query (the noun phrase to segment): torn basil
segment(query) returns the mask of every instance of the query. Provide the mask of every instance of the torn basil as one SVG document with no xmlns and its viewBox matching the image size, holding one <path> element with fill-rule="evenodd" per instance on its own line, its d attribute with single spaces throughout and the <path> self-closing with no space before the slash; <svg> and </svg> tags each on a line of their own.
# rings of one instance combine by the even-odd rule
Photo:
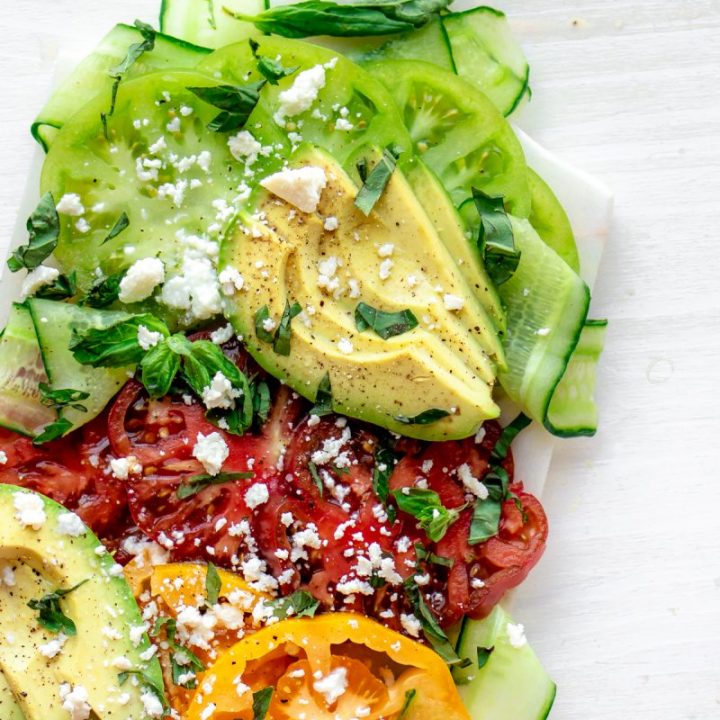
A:
<svg viewBox="0 0 720 720">
<path fill-rule="evenodd" d="M 212 131 L 219 132 L 228 132 L 239 129 L 244 126 L 259 100 L 261 90 L 268 81 L 263 80 L 241 86 L 229 85 L 222 85 L 206 87 L 188 87 L 187 89 L 203 101 L 221 110 L 219 114 L 208 123 L 207 128 Z"/>
<path fill-rule="evenodd" d="M 329 373 L 326 373 L 319 383 L 315 398 L 315 403 L 309 414 L 319 416 L 324 416 L 333 413 L 332 402 L 332 391 Z"/>
<path fill-rule="evenodd" d="M 290 355 L 291 337 L 291 320 L 303 311 L 300 304 L 296 302 L 292 304 L 287 300 L 280 321 L 276 324 L 270 317 L 268 307 L 263 305 L 255 314 L 255 328 L 257 337 L 262 341 L 273 345 L 273 350 L 280 355 L 286 356 Z M 272 329 L 267 328 L 272 324 Z"/>
<path fill-rule="evenodd" d="M 412 311 L 408 309 L 396 312 L 386 312 L 373 307 L 361 301 L 357 306 L 355 312 L 355 321 L 358 331 L 362 332 L 369 329 L 373 330 L 377 335 L 386 340 L 390 338 L 410 331 L 418 326 L 418 320 Z"/>
<path fill-rule="evenodd" d="M 381 197 L 395 169 L 400 152 L 397 148 L 388 147 L 383 150 L 382 157 L 367 175 L 355 199 L 354 204 L 364 215 L 368 216 Z"/>
<path fill-rule="evenodd" d="M 221 587 L 221 580 L 216 566 L 212 563 L 208 562 L 207 566 L 205 583 L 206 599 L 207 605 L 210 606 L 217 604 Z"/>
<path fill-rule="evenodd" d="M 433 490 L 411 487 L 393 491 L 393 495 L 400 510 L 415 517 L 419 522 L 419 526 L 424 530 L 430 540 L 437 542 L 443 538 L 451 524 L 456 522 L 463 508 L 453 509 L 446 508 L 442 503 L 438 494 Z"/>
<path fill-rule="evenodd" d="M 395 420 L 403 424 L 410 425 L 422 425 L 431 424 L 451 414 L 448 411 L 436 408 L 432 408 L 412 417 L 401 415 L 395 416 Z"/>
<path fill-rule="evenodd" d="M 222 472 L 216 475 L 202 474 L 193 476 L 182 482 L 178 487 L 176 491 L 176 496 L 180 499 L 186 499 L 195 495 L 210 486 L 225 484 L 239 480 L 250 479 L 254 478 L 254 473 L 250 472 Z"/>
<path fill-rule="evenodd" d="M 41 626 L 53 633 L 58 633 L 63 632 L 67 637 L 77 635 L 77 629 L 73 620 L 64 614 L 60 605 L 60 601 L 65 597 L 86 583 L 87 579 L 68 589 L 57 589 L 43 596 L 38 600 L 33 599 L 28 602 L 27 606 L 38 612 L 38 620 Z"/>
<path fill-rule="evenodd" d="M 513 275 L 519 264 L 521 252 L 516 248 L 511 222 L 504 207 L 503 197 L 494 197 L 486 194 L 476 188 L 472 188 L 473 198 L 480 220 L 477 243 L 482 258 L 489 274 L 495 284 L 500 285 L 508 280 Z"/>
<path fill-rule="evenodd" d="M 251 38 L 249 44 L 253 55 L 256 61 L 258 70 L 269 83 L 273 85 L 277 85 L 279 80 L 296 72 L 299 66 L 295 66 L 290 68 L 285 68 L 280 61 L 264 56 L 258 54 L 259 44 Z"/>
<path fill-rule="evenodd" d="M 40 266 L 51 254 L 57 246 L 60 229 L 59 219 L 52 193 L 48 192 L 43 195 L 35 209 L 28 219 L 26 225 L 29 236 L 28 243 L 15 249 L 9 258 L 7 264 L 12 273 L 22 269 L 33 270 Z"/>
</svg>

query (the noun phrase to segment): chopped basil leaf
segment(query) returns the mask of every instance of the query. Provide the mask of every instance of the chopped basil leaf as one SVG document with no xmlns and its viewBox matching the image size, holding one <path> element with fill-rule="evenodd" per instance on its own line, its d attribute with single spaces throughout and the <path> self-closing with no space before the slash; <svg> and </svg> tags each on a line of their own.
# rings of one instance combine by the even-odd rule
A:
<svg viewBox="0 0 720 720">
<path fill-rule="evenodd" d="M 450 4 L 450 0 L 369 0 L 343 4 L 321 0 L 306 0 L 296 4 L 271 8 L 255 16 L 234 12 L 224 7 L 226 13 L 239 20 L 253 23 L 260 31 L 290 38 L 301 38 L 320 35 L 343 37 L 375 36 L 406 32 L 422 26 Z"/>
<path fill-rule="evenodd" d="M 388 502 L 389 496 L 389 480 L 401 455 L 388 448 L 379 448 L 376 452 L 374 460 L 372 487 L 385 509 L 390 522 L 394 523 L 396 515 L 396 508 Z"/>
<path fill-rule="evenodd" d="M 375 166 L 368 174 L 356 196 L 354 204 L 364 215 L 368 216 L 382 195 L 394 171 L 397 159 L 400 153 L 397 149 L 388 147 L 383 150 L 382 157 Z"/>
<path fill-rule="evenodd" d="M 10 272 L 16 272 L 22 269 L 33 270 L 40 266 L 43 262 L 54 250 L 57 245 L 60 229 L 59 219 L 52 193 L 48 192 L 43 195 L 35 209 L 28 219 L 26 225 L 29 236 L 28 243 L 15 249 L 7 262 Z"/>
<path fill-rule="evenodd" d="M 358 331 L 362 332 L 371 329 L 384 340 L 407 332 L 418 326 L 418 320 L 411 310 L 407 309 L 399 312 L 386 312 L 375 308 L 361 301 L 357 306 L 355 312 L 355 321 Z"/>
<path fill-rule="evenodd" d="M 76 272 L 74 271 L 68 275 L 60 274 L 51 284 L 41 286 L 34 294 L 34 297 L 43 299 L 56 300 L 64 300 L 73 297 L 77 291 Z"/>
<path fill-rule="evenodd" d="M 57 589 L 45 595 L 38 600 L 33 599 L 28 602 L 27 606 L 38 612 L 38 620 L 41 626 L 53 633 L 63 632 L 67 636 L 73 636 L 77 634 L 77 629 L 73 620 L 65 615 L 60 606 L 61 599 L 88 582 L 88 578 L 68 589 Z"/>
<path fill-rule="evenodd" d="M 292 304 L 287 300 L 280 320 L 273 333 L 265 328 L 265 322 L 270 320 L 269 310 L 266 305 L 262 307 L 255 313 L 255 328 L 257 337 L 263 342 L 272 343 L 274 351 L 279 355 L 286 356 L 290 355 L 291 327 L 291 321 L 295 317 L 302 311 L 301 305 L 296 302 Z"/>
<path fill-rule="evenodd" d="M 405 720 L 411 704 L 416 696 L 417 692 L 415 688 L 405 691 L 405 699 L 402 707 L 397 717 L 397 720 Z"/>
<path fill-rule="evenodd" d="M 141 376 L 141 381 L 151 397 L 156 398 L 162 397 L 168 393 L 180 367 L 180 357 L 174 352 L 165 340 L 150 348 L 140 362 Z"/>
<path fill-rule="evenodd" d="M 256 59 L 258 70 L 270 84 L 277 85 L 279 80 L 294 73 L 298 70 L 298 65 L 291 68 L 285 68 L 280 61 L 258 55 L 257 51 L 260 45 L 254 40 L 250 38 L 249 42 L 253 56 Z"/>
<path fill-rule="evenodd" d="M 413 417 L 410 417 L 402 415 L 395 416 L 395 420 L 403 424 L 410 425 L 424 425 L 433 423 L 449 415 L 449 412 L 438 408 L 431 408 Z"/>
<path fill-rule="evenodd" d="M 207 605 L 211 606 L 216 604 L 218 601 L 221 588 L 221 580 L 216 566 L 212 563 L 208 561 L 205 583 Z"/>
<path fill-rule="evenodd" d="M 108 234 L 105 238 L 101 243 L 102 246 L 109 241 L 116 237 L 121 233 L 128 227 L 130 223 L 127 214 L 123 211 Z"/>
<path fill-rule="evenodd" d="M 512 227 L 503 203 L 503 198 L 490 196 L 473 187 L 472 192 L 476 208 L 480 217 L 480 224 L 478 234 L 478 247 L 489 274 L 496 285 L 506 282 L 514 273 L 520 261 L 520 252 L 515 245 Z"/>
<path fill-rule="evenodd" d="M 253 693 L 253 720 L 265 720 L 274 691 L 274 687 L 267 687 Z"/>
<path fill-rule="evenodd" d="M 443 506 L 438 493 L 432 490 L 412 487 L 393 491 L 393 495 L 400 510 L 418 519 L 419 525 L 433 542 L 438 542 L 446 533 L 448 529 L 458 518 L 462 507 L 457 509 L 449 509 Z"/>
<path fill-rule="evenodd" d="M 403 588 L 415 615 L 421 624 L 424 636 L 440 656 L 449 664 L 458 664 L 463 662 L 455 651 L 447 636 L 440 626 L 432 611 L 427 605 L 420 589 L 414 579 L 412 574 L 403 584 Z"/>
<path fill-rule="evenodd" d="M 422 543 L 416 542 L 414 546 L 417 558 L 419 561 L 423 561 L 445 567 L 452 568 L 454 564 L 454 559 L 440 556 L 437 555 L 428 550 Z"/>
<path fill-rule="evenodd" d="M 326 373 L 319 383 L 315 398 L 315 403 L 310 412 L 311 415 L 324 416 L 332 413 L 332 391 L 329 373 Z"/>
<path fill-rule="evenodd" d="M 118 682 L 120 686 L 124 685 L 130 676 L 135 676 L 156 696 L 161 703 L 164 709 L 168 712 L 170 707 L 164 692 L 164 686 L 162 682 L 158 683 L 145 671 L 139 670 L 127 670 L 118 673 Z"/>
<path fill-rule="evenodd" d="M 220 85 L 212 87 L 188 87 L 187 89 L 203 101 L 222 110 L 207 126 L 209 130 L 217 132 L 229 132 L 243 127 L 259 100 L 260 91 L 267 81 L 263 80 L 241 86 L 227 85 Z"/>
<path fill-rule="evenodd" d="M 502 505 L 508 496 L 509 478 L 507 472 L 499 466 L 493 468 L 482 479 L 489 492 L 488 497 L 484 500 L 479 499 L 475 501 L 468 540 L 469 545 L 475 545 L 497 535 L 502 511 Z"/>
<path fill-rule="evenodd" d="M 269 417 L 271 402 L 270 390 L 268 384 L 264 381 L 251 383 L 253 402 L 253 411 L 258 422 L 261 425 L 265 423 Z"/>
<path fill-rule="evenodd" d="M 176 493 L 177 499 L 185 499 L 194 496 L 206 488 L 215 485 L 219 485 L 228 483 L 243 479 L 250 479 L 254 477 L 254 473 L 250 472 L 222 472 L 216 475 L 203 474 L 192 476 L 178 486 Z"/>
<path fill-rule="evenodd" d="M 478 669 L 482 669 L 488 661 L 494 649 L 494 645 L 488 648 L 486 648 L 479 646 L 477 648 L 477 663 Z"/>
<path fill-rule="evenodd" d="M 307 591 L 303 590 L 298 590 L 288 596 L 271 601 L 266 603 L 266 607 L 270 606 L 273 610 L 273 616 L 281 620 L 291 617 L 313 617 L 319 607 L 320 602 Z"/>
<path fill-rule="evenodd" d="M 323 482 L 319 475 L 317 467 L 315 463 L 309 460 L 308 465 L 308 469 L 313 480 L 322 498 L 324 491 L 324 487 Z"/>
<path fill-rule="evenodd" d="M 205 665 L 193 652 L 176 642 L 177 625 L 175 619 L 161 616 L 156 619 L 154 626 L 150 633 L 151 637 L 157 637 L 164 627 L 166 633 L 166 637 L 171 653 L 170 659 L 173 683 L 188 689 L 194 689 L 197 683 L 195 678 L 190 679 L 180 682 L 182 676 L 187 674 L 190 669 L 194 672 L 201 672 L 205 670 Z"/>
<path fill-rule="evenodd" d="M 138 329 L 141 324 L 149 330 L 160 332 L 165 338 L 170 334 L 164 322 L 149 314 L 142 314 L 132 316 L 104 328 L 90 328 L 80 332 L 73 327 L 70 346 L 76 360 L 82 364 L 98 367 L 122 367 L 139 363 L 143 359 L 145 351 L 138 344 Z"/>
<path fill-rule="evenodd" d="M 125 274 L 125 271 L 120 271 L 94 283 L 88 292 L 85 298 L 81 300 L 80 304 L 95 308 L 104 308 L 118 300 L 120 289 L 120 283 Z"/>
<path fill-rule="evenodd" d="M 214 0 L 205 0 L 207 5 L 208 13 L 208 24 L 213 30 L 217 30 L 217 26 L 215 14 Z"/>
<path fill-rule="evenodd" d="M 45 426 L 42 432 L 35 437 L 32 441 L 34 445 L 38 445 L 55 440 L 61 437 L 72 428 L 72 422 L 62 417 Z"/>
<path fill-rule="evenodd" d="M 496 442 L 491 455 L 493 461 L 497 462 L 505 459 L 511 444 L 517 435 L 533 421 L 521 412 L 514 420 L 503 429 L 501 434 Z"/>
<path fill-rule="evenodd" d="M 88 399 L 91 395 L 87 392 L 71 389 L 54 389 L 46 383 L 41 382 L 39 386 L 42 404 L 54 408 L 59 411 L 67 407 L 74 409 L 81 412 L 87 412 L 87 407 L 81 404 L 80 401 Z"/>
</svg>

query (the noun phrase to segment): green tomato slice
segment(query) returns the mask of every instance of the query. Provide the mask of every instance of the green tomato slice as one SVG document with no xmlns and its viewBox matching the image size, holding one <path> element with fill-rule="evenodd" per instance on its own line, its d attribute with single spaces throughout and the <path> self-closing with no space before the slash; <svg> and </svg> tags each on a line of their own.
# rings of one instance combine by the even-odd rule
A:
<svg viewBox="0 0 720 720">
<path fill-rule="evenodd" d="M 411 150 L 411 140 L 391 95 L 386 88 L 357 65 L 332 50 L 300 41 L 269 36 L 257 38 L 259 55 L 279 60 L 285 68 L 298 68 L 294 73 L 280 80 L 278 84 L 265 86 L 260 100 L 245 126 L 263 146 L 275 146 L 278 152 L 255 163 L 253 169 L 255 174 L 273 172 L 281 167 L 294 148 L 304 141 L 325 149 L 351 174 L 355 174 L 355 162 L 367 146 L 384 147 L 395 144 L 405 151 Z M 262 79 L 248 43 L 241 42 L 216 51 L 203 60 L 198 68 L 229 83 L 251 82 Z M 282 104 L 281 94 L 293 86 L 300 73 L 319 67 L 324 68 L 324 86 L 318 90 L 316 98 L 307 109 L 278 122 Z"/>
<path fill-rule="evenodd" d="M 457 207 L 472 194 L 471 187 L 476 187 L 491 195 L 504 196 L 507 209 L 516 216 L 527 217 L 531 208 L 526 166 L 523 151 L 510 125 L 487 97 L 473 86 L 447 71 L 422 61 L 389 60 L 366 65 L 367 70 L 390 90 L 401 112 L 417 153 L 440 179 Z"/>
<path fill-rule="evenodd" d="M 200 100 L 188 87 L 219 85 L 216 78 L 193 71 L 163 71 L 120 83 L 114 115 L 107 119 L 107 138 L 100 115 L 108 110 L 108 99 L 104 93 L 80 109 L 59 132 L 45 159 L 41 180 L 42 192 L 51 191 L 60 209 L 65 208 L 64 195 L 77 196 L 65 211 L 60 211 L 61 233 L 55 254 L 64 272 L 76 271 L 79 288 L 85 292 L 100 279 L 123 271 L 142 258 L 157 257 L 165 264 L 165 286 L 171 278 L 189 276 L 185 289 L 195 284 L 188 307 L 181 307 L 183 300 L 175 297 L 172 306 L 150 299 L 142 305 L 172 322 L 188 326 L 220 312 L 219 297 L 209 281 L 214 280 L 214 257 L 222 232 L 247 190 L 243 176 L 243 165 L 233 155 L 227 142 L 232 134 L 209 131 L 206 124 L 219 113 L 218 109 Z M 130 224 L 115 237 L 107 238 L 124 212 Z M 165 289 L 154 291 L 156 300 Z"/>
</svg>

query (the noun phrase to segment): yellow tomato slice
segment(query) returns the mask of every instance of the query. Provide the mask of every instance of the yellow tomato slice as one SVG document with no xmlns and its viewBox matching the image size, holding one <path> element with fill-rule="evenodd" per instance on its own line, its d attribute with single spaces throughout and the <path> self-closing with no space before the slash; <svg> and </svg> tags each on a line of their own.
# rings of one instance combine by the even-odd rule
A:
<svg viewBox="0 0 720 720">
<path fill-rule="evenodd" d="M 269 626 L 243 639 L 221 655 L 207 671 L 186 712 L 186 720 L 253 720 L 253 694 L 268 687 L 275 688 L 265 720 L 349 720 L 360 717 L 376 720 L 394 720 L 405 710 L 402 720 L 470 720 L 444 661 L 432 650 L 363 616 L 347 613 L 331 613 L 312 618 L 289 619 Z"/>
</svg>

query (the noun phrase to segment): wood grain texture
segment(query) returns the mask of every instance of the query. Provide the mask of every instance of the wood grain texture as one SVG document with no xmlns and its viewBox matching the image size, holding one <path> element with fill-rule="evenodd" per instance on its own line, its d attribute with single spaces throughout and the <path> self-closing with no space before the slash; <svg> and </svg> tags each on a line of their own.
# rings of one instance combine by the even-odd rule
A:
<svg viewBox="0 0 720 720">
<path fill-rule="evenodd" d="M 553 720 L 618 720 L 709 720 L 720 717 L 720 373 L 720 82 L 720 0 L 505 0 L 504 5 L 532 63 L 533 99 L 517 122 L 546 147 L 607 182 L 616 192 L 615 223 L 595 293 L 593 314 L 612 320 L 598 388 L 603 423 L 596 439 L 559 443 L 544 498 L 551 520 L 551 540 L 546 556 L 517 599 L 515 612 L 560 687 Z M 60 34 L 79 43 L 98 38 L 117 20 L 154 19 L 156 0 L 15 0 L 3 7 L 3 43 L 0 49 L 0 237 L 7 240 L 14 225 L 33 146 L 27 128 L 46 94 Z"/>
</svg>

